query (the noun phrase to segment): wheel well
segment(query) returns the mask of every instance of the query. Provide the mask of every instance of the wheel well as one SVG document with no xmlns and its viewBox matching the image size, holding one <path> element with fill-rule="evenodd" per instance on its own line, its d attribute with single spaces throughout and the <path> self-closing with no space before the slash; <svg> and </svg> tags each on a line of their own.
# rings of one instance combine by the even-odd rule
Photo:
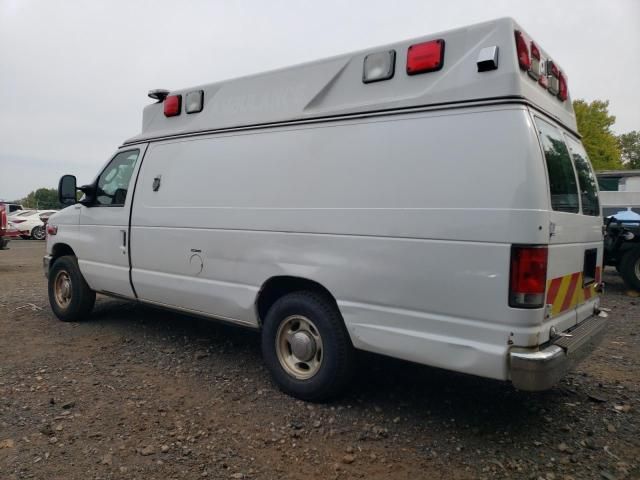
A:
<svg viewBox="0 0 640 480">
<path fill-rule="evenodd" d="M 256 301 L 256 309 L 260 323 L 263 321 L 272 305 L 280 298 L 287 294 L 298 291 L 312 291 L 321 293 L 337 305 L 337 303 L 330 291 L 319 283 L 305 278 L 289 276 L 279 276 L 271 278 L 264 283 L 258 294 Z"/>
<path fill-rule="evenodd" d="M 69 255 L 75 256 L 75 254 L 71 247 L 66 244 L 59 243 L 54 245 L 52 249 L 52 253 L 51 258 L 52 256 L 51 264 L 56 259 L 62 256 Z"/>
</svg>

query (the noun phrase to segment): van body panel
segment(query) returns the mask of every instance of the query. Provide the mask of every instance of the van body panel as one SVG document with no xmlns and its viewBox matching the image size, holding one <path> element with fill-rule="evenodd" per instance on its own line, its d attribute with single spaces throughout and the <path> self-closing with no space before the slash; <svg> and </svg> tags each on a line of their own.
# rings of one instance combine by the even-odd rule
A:
<svg viewBox="0 0 640 480">
<path fill-rule="evenodd" d="M 140 300 L 184 307 L 258 326 L 255 310 L 256 293 L 268 278 L 282 275 L 306 278 L 324 285 L 336 298 L 355 346 L 366 350 L 496 378 L 507 378 L 505 359 L 510 344 L 531 345 L 538 339 L 532 328 L 542 322 L 542 310 L 514 310 L 507 305 L 510 248 L 512 243 L 545 243 L 549 236 L 545 174 L 538 152 L 537 141 L 526 107 L 509 107 L 409 115 L 384 121 L 374 120 L 223 135 L 151 144 L 142 167 L 132 215 L 132 278 Z M 462 128 L 465 133 L 453 142 L 441 142 L 451 130 Z M 193 254 L 200 256 L 203 268 L 192 268 Z M 503 172 L 509 182 L 495 182 L 497 171 Z M 151 187 L 156 177 L 163 179 L 157 192 Z M 451 302 L 457 291 L 465 300 Z"/>
</svg>

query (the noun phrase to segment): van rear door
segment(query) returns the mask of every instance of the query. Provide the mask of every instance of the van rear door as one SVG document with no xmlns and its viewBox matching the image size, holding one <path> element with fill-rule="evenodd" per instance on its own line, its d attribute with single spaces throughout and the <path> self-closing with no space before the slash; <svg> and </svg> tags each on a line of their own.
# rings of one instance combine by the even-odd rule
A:
<svg viewBox="0 0 640 480">
<path fill-rule="evenodd" d="M 555 124 L 538 116 L 534 116 L 547 168 L 551 208 L 550 213 L 550 233 L 547 278 L 546 314 L 558 331 L 563 331 L 593 314 L 594 303 L 596 299 L 596 285 L 600 280 L 603 250 L 602 222 L 596 180 L 585 151 L 579 141 Z"/>
</svg>

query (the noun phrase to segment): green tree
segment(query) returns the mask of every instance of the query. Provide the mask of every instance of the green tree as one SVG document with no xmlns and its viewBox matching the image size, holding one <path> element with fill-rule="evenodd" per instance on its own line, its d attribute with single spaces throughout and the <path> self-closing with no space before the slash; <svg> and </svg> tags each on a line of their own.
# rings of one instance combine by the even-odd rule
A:
<svg viewBox="0 0 640 480">
<path fill-rule="evenodd" d="M 40 188 L 29 193 L 26 197 L 21 200 L 21 204 L 26 208 L 41 209 L 59 209 L 64 207 L 58 202 L 58 193 L 56 188 Z"/>
<path fill-rule="evenodd" d="M 620 150 L 617 137 L 611 132 L 611 127 L 615 122 L 615 116 L 609 114 L 608 109 L 609 101 L 595 100 L 590 103 L 580 99 L 573 102 L 579 133 L 583 136 L 582 141 L 595 170 L 618 169 L 623 168 L 620 156 Z"/>
<path fill-rule="evenodd" d="M 627 168 L 634 169 L 640 169 L 640 131 L 633 131 L 620 135 L 618 138 L 620 152 L 622 161 Z"/>
</svg>

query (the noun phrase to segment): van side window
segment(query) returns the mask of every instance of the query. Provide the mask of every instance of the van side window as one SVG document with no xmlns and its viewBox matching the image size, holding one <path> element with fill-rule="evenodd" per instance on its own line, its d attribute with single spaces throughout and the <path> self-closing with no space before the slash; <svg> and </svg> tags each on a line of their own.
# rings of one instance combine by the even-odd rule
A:
<svg viewBox="0 0 640 480">
<path fill-rule="evenodd" d="M 567 142 L 574 161 L 575 168 L 577 172 L 580 189 L 582 204 L 582 211 L 584 215 L 599 216 L 600 212 L 599 200 L 598 195 L 597 180 L 590 166 L 587 154 L 582 145 L 571 138 L 567 137 Z"/>
<path fill-rule="evenodd" d="M 123 206 L 126 200 L 128 188 L 135 165 L 139 154 L 139 149 L 118 153 L 111 161 L 99 176 L 97 184 L 96 199 L 96 204 L 108 206 Z"/>
<path fill-rule="evenodd" d="M 560 131 L 552 125 L 536 117 L 535 121 L 538 128 L 540 137 L 544 151 L 550 184 L 551 203 L 553 210 L 575 213 L 579 213 L 579 204 L 577 183 L 570 155 Z"/>
</svg>

